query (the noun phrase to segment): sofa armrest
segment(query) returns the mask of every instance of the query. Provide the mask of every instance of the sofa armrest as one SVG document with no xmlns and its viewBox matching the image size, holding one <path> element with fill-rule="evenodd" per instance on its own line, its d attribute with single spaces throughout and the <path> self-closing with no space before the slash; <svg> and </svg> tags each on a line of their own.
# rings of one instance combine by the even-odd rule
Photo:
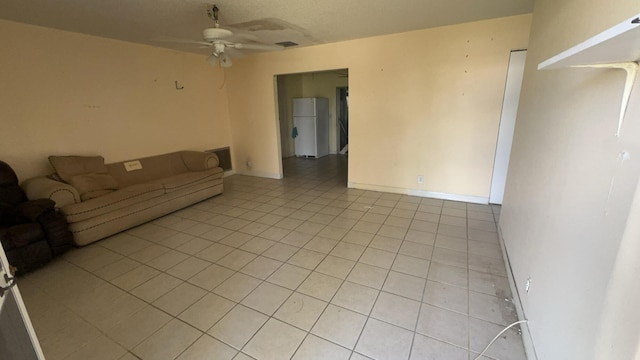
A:
<svg viewBox="0 0 640 360">
<path fill-rule="evenodd" d="M 182 151 L 181 154 L 182 159 L 187 168 L 191 171 L 202 171 L 214 168 L 219 166 L 219 160 L 216 154 L 212 153 L 203 152 L 195 151 Z"/>
<path fill-rule="evenodd" d="M 77 190 L 71 185 L 45 177 L 37 177 L 23 181 L 22 186 L 28 198 L 32 200 L 37 199 L 48 199 L 53 200 L 58 208 L 71 204 L 80 203 L 81 199 Z"/>
</svg>

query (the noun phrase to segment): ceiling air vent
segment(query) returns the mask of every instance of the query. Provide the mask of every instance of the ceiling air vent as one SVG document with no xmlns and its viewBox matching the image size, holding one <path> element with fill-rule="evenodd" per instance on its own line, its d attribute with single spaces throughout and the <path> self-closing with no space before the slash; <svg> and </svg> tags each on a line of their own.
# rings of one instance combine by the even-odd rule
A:
<svg viewBox="0 0 640 360">
<path fill-rule="evenodd" d="M 299 45 L 300 44 L 290 41 L 282 41 L 284 42 L 280 42 L 276 43 L 276 45 L 280 45 L 285 47 L 286 48 Z"/>
</svg>

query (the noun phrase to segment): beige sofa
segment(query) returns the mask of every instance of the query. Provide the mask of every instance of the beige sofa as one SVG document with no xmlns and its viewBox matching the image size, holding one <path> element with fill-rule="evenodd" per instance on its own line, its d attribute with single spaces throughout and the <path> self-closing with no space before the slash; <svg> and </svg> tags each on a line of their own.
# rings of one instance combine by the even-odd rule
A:
<svg viewBox="0 0 640 360">
<path fill-rule="evenodd" d="M 49 160 L 56 171 L 52 176 L 35 178 L 25 181 L 22 185 L 29 199 L 48 198 L 54 201 L 67 220 L 76 245 L 85 245 L 221 193 L 223 189 L 223 171 L 215 154 L 193 151 L 182 151 L 172 153 L 105 165 L 102 156 L 87 157 L 81 156 L 50 156 Z"/>
</svg>

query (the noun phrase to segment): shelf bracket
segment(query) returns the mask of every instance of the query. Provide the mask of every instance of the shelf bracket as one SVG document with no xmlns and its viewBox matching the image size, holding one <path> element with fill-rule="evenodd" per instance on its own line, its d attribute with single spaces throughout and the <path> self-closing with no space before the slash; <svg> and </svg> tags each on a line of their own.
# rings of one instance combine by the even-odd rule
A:
<svg viewBox="0 0 640 360">
<path fill-rule="evenodd" d="M 617 130 L 614 136 L 619 137 L 630 97 L 631 93 L 637 74 L 639 65 L 638 62 L 629 61 L 631 62 L 610 63 L 600 64 L 574 65 L 570 67 L 603 68 L 608 68 L 626 70 L 626 77 L 620 112 Z"/>
</svg>

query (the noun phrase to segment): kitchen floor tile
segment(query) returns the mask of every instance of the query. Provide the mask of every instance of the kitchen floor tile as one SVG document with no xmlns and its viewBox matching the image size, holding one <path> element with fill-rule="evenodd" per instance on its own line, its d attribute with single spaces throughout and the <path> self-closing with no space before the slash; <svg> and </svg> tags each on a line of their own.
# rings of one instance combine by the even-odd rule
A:
<svg viewBox="0 0 640 360">
<path fill-rule="evenodd" d="M 282 265 L 282 262 L 276 260 L 261 256 L 259 256 L 252 261 L 240 270 L 242 273 L 264 280 L 270 276 L 274 272 Z"/>
<path fill-rule="evenodd" d="M 239 302 L 259 285 L 261 281 L 252 277 L 240 273 L 236 273 L 216 287 L 212 292 L 236 302 Z"/>
<path fill-rule="evenodd" d="M 372 288 L 347 281 L 345 281 L 332 300 L 331 303 L 368 316 L 372 308 L 380 291 Z"/>
<path fill-rule="evenodd" d="M 425 285 L 425 280 L 421 278 L 393 271 L 390 271 L 384 284 L 382 290 L 398 295 L 406 297 L 417 301 L 421 301 Z"/>
<path fill-rule="evenodd" d="M 239 352 L 231 347 L 207 335 L 203 335 L 177 358 L 177 360 L 199 360 L 204 359 L 227 360 L 231 360 Z"/>
<path fill-rule="evenodd" d="M 363 354 L 371 357 L 377 359 L 401 360 L 408 359 L 413 338 L 413 332 L 370 318 L 367 323 L 364 329 L 356 347 L 356 351 Z"/>
<path fill-rule="evenodd" d="M 427 281 L 427 282 L 424 294 L 423 302 L 464 314 L 468 314 L 468 292 L 466 289 L 431 281 Z"/>
<path fill-rule="evenodd" d="M 232 346 L 237 349 L 241 349 L 263 325 L 268 320 L 267 316 L 256 311 L 248 308 L 241 305 L 237 305 L 210 329 L 208 330 L 208 334 Z"/>
<path fill-rule="evenodd" d="M 328 359 L 335 360 L 349 360 L 351 353 L 351 351 L 345 348 L 316 336 L 310 334 L 306 338 L 296 352 L 292 359 L 293 360 L 324 360 Z"/>
<path fill-rule="evenodd" d="M 188 282 L 195 285 L 207 290 L 211 291 L 230 277 L 235 273 L 231 270 L 215 264 L 212 264 L 200 272 L 189 279 L 188 278 Z"/>
<path fill-rule="evenodd" d="M 468 351 L 440 341 L 416 333 L 413 343 L 410 360 L 437 360 L 441 359 L 454 360 L 468 360 L 476 357 L 471 358 Z"/>
<path fill-rule="evenodd" d="M 310 330 L 327 305 L 327 303 L 317 299 L 295 292 L 285 301 L 285 302 L 274 315 L 274 317 L 304 330 Z"/>
<path fill-rule="evenodd" d="M 347 278 L 347 280 L 363 285 L 378 289 L 382 289 L 382 287 L 389 272 L 388 270 L 365 264 L 357 263 Z"/>
<path fill-rule="evenodd" d="M 243 352 L 258 359 L 273 360 L 287 359 L 291 358 L 298 347 L 305 338 L 306 332 L 278 320 L 271 318 L 267 322 L 247 344 L 243 349 Z"/>
<path fill-rule="evenodd" d="M 253 309 L 261 312 L 267 315 L 272 315 L 280 306 L 292 293 L 292 291 L 282 287 L 265 282 L 261 284 L 246 297 L 241 303 L 241 304 Z"/>
<path fill-rule="evenodd" d="M 150 359 L 174 359 L 200 337 L 203 333 L 176 319 L 174 319 L 133 349 L 133 353 L 141 358 Z"/>
<path fill-rule="evenodd" d="M 310 270 L 305 269 L 295 266 L 287 264 L 284 264 L 266 280 L 270 282 L 284 287 L 289 289 L 294 290 L 302 283 L 311 272 Z"/>
<path fill-rule="evenodd" d="M 468 284 L 468 273 L 467 269 L 449 265 L 444 264 L 434 261 L 432 261 L 429 268 L 428 279 L 434 281 L 466 288 Z"/>
<path fill-rule="evenodd" d="M 343 280 L 316 272 L 312 272 L 302 284 L 298 287 L 297 291 L 304 294 L 326 301 L 330 301 L 340 286 Z"/>
<path fill-rule="evenodd" d="M 202 331 L 206 331 L 210 328 L 230 311 L 236 305 L 237 304 L 229 300 L 214 294 L 209 293 L 196 302 L 178 316 L 182 320 L 198 329 Z"/>
<path fill-rule="evenodd" d="M 420 308 L 420 302 L 408 299 L 403 297 L 388 293 L 382 291 L 378 297 L 371 313 L 371 317 L 406 329 L 412 331 L 414 331 Z"/>
<path fill-rule="evenodd" d="M 355 265 L 355 261 L 345 259 L 329 255 L 318 265 L 315 271 L 328 275 L 342 279 L 345 279 Z"/>
<path fill-rule="evenodd" d="M 326 309 L 313 328 L 310 333 L 329 340 L 350 349 L 353 349 L 364 326 L 367 318 L 365 316 L 340 307 L 335 306 L 330 304 Z"/>
<path fill-rule="evenodd" d="M 466 348 L 468 345 L 468 316 L 427 304 L 422 304 L 416 330 L 418 333 L 453 344 Z"/>
</svg>

